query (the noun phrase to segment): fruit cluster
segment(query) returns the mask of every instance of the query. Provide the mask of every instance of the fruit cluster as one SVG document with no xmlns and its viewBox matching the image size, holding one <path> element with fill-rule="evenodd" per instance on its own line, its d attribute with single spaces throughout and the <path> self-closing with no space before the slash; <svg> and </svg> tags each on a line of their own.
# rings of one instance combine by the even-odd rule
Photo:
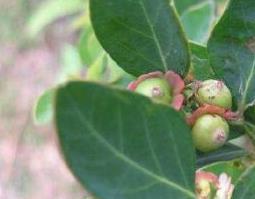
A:
<svg viewBox="0 0 255 199">
<path fill-rule="evenodd" d="M 131 90 L 149 97 L 154 101 L 172 106 L 174 109 L 183 111 L 187 119 L 187 123 L 191 126 L 192 130 L 193 143 L 197 150 L 204 152 L 209 152 L 217 149 L 225 144 L 228 138 L 230 129 L 229 127 L 228 120 L 234 120 L 239 116 L 231 111 L 232 105 L 232 96 L 230 91 L 224 83 L 224 82 L 217 80 L 194 81 L 185 86 L 184 80 L 177 74 L 172 71 L 169 71 L 164 74 L 161 72 L 153 72 L 141 76 L 135 81 L 130 83 L 128 87 Z"/>
</svg>

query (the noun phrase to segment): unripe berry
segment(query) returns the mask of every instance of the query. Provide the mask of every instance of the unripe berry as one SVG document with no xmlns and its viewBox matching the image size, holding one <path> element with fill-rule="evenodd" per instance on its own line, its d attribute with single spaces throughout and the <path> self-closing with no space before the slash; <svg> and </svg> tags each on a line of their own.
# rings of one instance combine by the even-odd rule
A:
<svg viewBox="0 0 255 199">
<path fill-rule="evenodd" d="M 197 119 L 192 129 L 192 132 L 193 142 L 196 148 L 197 149 L 202 152 L 209 152 L 217 149 L 224 145 L 228 138 L 229 132 L 229 126 L 225 119 L 217 115 L 212 115 L 206 114 Z"/>
<path fill-rule="evenodd" d="M 198 89 L 196 93 L 196 97 L 197 101 L 201 104 L 209 104 L 218 106 L 223 108 L 230 109 L 232 106 L 232 96 L 230 91 L 227 87 L 222 81 L 214 80 L 206 80 L 200 84 Z"/>
<path fill-rule="evenodd" d="M 182 107 L 185 99 L 183 94 L 182 93 L 185 87 L 185 84 L 182 78 L 176 73 L 172 71 L 168 71 L 164 73 L 160 71 L 154 71 L 156 72 L 151 72 L 140 76 L 134 81 L 129 84 L 128 87 L 129 90 L 145 95 L 153 99 L 154 101 L 166 104 L 171 106 L 176 110 L 180 110 Z"/>
<path fill-rule="evenodd" d="M 135 92 L 145 95 L 152 98 L 154 100 L 158 102 L 168 104 L 171 102 L 172 98 L 172 94 L 170 86 L 166 79 L 159 78 L 150 78 L 143 81 L 136 87 Z"/>
</svg>

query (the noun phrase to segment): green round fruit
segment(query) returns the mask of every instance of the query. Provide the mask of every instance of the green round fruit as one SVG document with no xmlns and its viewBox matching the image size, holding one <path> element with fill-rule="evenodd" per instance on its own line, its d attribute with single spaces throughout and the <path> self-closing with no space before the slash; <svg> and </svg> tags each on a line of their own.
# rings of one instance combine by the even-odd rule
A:
<svg viewBox="0 0 255 199">
<path fill-rule="evenodd" d="M 170 86 L 167 80 L 159 78 L 151 78 L 147 79 L 138 84 L 138 85 L 135 90 L 135 92 L 142 94 L 146 96 L 150 97 L 157 102 L 168 104 L 170 104 L 170 103 L 172 99 L 172 94 Z"/>
<path fill-rule="evenodd" d="M 207 80 L 203 82 L 202 82 L 198 90 L 197 89 L 196 97 L 197 101 L 201 104 L 209 104 L 218 106 L 223 108 L 230 109 L 232 106 L 232 96 L 230 91 L 227 87 L 222 81 L 214 80 Z"/>
<path fill-rule="evenodd" d="M 214 115 L 206 114 L 197 119 L 192 129 L 192 134 L 193 142 L 196 148 L 197 149 L 202 152 L 209 152 L 217 149 L 224 145 L 228 138 L 229 132 L 229 126 L 226 120 L 221 117 L 217 115 Z"/>
</svg>

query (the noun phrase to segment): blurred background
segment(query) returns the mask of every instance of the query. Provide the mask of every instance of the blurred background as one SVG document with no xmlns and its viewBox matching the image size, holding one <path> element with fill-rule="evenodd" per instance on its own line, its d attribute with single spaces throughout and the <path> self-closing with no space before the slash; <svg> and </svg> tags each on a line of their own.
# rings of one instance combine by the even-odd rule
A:
<svg viewBox="0 0 255 199">
<path fill-rule="evenodd" d="M 88 9 L 87 0 L 0 0 L 0 124 L 0 199 L 86 199 L 88 195 L 74 178 L 66 166 L 58 149 L 52 120 L 55 87 L 69 80 L 76 79 L 106 82 L 122 86 L 126 86 L 133 78 L 120 69 L 101 47 L 97 41 L 90 23 Z M 198 0 L 186 1 L 176 1 L 178 11 L 181 16 L 181 21 L 190 40 L 204 44 L 207 40 L 211 29 L 223 11 L 226 0 Z"/>
<path fill-rule="evenodd" d="M 77 199 L 86 198 L 86 194 L 71 174 L 64 164 L 56 146 L 54 128 L 52 124 L 42 125 L 36 125 L 32 117 L 35 101 L 45 90 L 54 86 L 60 77 L 59 76 L 64 67 L 60 67 L 64 61 L 64 54 L 73 53 L 72 45 L 78 42 L 78 35 L 80 31 L 78 27 L 78 18 L 82 16 L 85 9 L 84 2 L 75 0 L 52 1 L 38 0 L 0 0 L 0 116 L 0 199 L 70 199 Z"/>
</svg>

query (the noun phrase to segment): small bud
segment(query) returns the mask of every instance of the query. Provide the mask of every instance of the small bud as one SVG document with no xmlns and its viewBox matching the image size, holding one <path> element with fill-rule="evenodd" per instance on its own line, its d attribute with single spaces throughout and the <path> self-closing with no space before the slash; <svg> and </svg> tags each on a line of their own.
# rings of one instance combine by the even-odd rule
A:
<svg viewBox="0 0 255 199">
<path fill-rule="evenodd" d="M 205 81 L 200 83 L 198 89 L 197 87 L 196 96 L 197 101 L 201 104 L 209 104 L 218 106 L 223 108 L 230 109 L 231 109 L 232 105 L 232 96 L 230 91 L 224 83 L 224 82 L 216 80 L 207 80 Z"/>
<path fill-rule="evenodd" d="M 217 149 L 224 145 L 228 138 L 229 132 L 229 126 L 225 119 L 217 115 L 214 115 L 206 114 L 197 119 L 192 129 L 192 132 L 193 142 L 196 148 L 197 149 L 202 152 L 209 152 Z"/>
</svg>

